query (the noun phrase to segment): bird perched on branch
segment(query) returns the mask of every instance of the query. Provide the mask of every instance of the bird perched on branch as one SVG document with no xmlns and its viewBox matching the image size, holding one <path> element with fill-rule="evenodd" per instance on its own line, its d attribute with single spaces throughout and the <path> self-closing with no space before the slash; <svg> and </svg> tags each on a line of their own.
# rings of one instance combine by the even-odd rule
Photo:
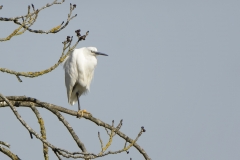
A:
<svg viewBox="0 0 240 160">
<path fill-rule="evenodd" d="M 107 56 L 109 55 L 97 51 L 97 48 L 93 47 L 84 47 L 79 49 L 75 49 L 67 58 L 64 64 L 65 74 L 65 83 L 67 91 L 68 100 L 69 104 L 74 105 L 78 100 L 78 113 L 77 117 L 79 117 L 80 113 L 82 116 L 84 112 L 89 113 L 85 110 L 80 110 L 80 103 L 79 99 L 82 94 L 86 94 L 89 91 L 94 72 L 94 70 L 97 64 L 97 60 L 96 56 L 100 55 Z"/>
</svg>

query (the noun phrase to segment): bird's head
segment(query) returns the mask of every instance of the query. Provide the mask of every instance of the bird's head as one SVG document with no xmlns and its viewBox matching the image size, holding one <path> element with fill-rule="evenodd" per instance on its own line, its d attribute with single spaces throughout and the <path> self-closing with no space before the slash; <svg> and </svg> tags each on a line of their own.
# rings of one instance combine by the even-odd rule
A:
<svg viewBox="0 0 240 160">
<path fill-rule="evenodd" d="M 94 56 L 103 55 L 104 56 L 108 56 L 108 55 L 104 53 L 98 52 L 96 47 L 88 47 L 89 51 L 90 49 L 90 54 L 92 54 Z"/>
</svg>

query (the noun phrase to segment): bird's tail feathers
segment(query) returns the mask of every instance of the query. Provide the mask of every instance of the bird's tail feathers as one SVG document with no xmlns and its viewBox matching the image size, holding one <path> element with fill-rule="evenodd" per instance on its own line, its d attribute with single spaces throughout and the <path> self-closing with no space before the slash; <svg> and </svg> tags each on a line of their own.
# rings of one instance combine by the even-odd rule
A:
<svg viewBox="0 0 240 160">
<path fill-rule="evenodd" d="M 77 101 L 77 96 L 73 94 L 71 94 L 68 99 L 68 101 L 70 105 L 74 105 Z"/>
</svg>

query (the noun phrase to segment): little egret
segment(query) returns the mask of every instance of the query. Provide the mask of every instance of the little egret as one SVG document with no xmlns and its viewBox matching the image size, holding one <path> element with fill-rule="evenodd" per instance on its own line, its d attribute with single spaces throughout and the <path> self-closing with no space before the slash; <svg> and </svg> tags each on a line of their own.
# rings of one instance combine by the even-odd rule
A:
<svg viewBox="0 0 240 160">
<path fill-rule="evenodd" d="M 67 58 L 64 64 L 65 74 L 65 83 L 67 91 L 68 100 L 69 104 L 74 105 L 78 100 L 78 113 L 77 118 L 79 114 L 83 115 L 83 112 L 89 113 L 85 110 L 81 111 L 80 108 L 80 104 L 79 99 L 82 94 L 86 94 L 88 90 L 89 91 L 92 78 L 93 78 L 94 70 L 97 64 L 97 60 L 96 55 L 102 55 L 107 56 L 109 55 L 99 52 L 97 52 L 97 48 L 93 47 L 84 47 L 79 49 L 75 49 Z"/>
</svg>

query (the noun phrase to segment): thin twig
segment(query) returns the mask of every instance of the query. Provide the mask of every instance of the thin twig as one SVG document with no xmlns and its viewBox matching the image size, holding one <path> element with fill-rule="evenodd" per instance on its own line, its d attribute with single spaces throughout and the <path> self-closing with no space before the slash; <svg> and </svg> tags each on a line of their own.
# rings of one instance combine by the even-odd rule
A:
<svg viewBox="0 0 240 160">
<path fill-rule="evenodd" d="M 100 136 L 100 132 L 98 132 L 98 136 L 101 146 L 101 152 L 103 152 L 103 143 Z"/>
<path fill-rule="evenodd" d="M 53 151 L 58 158 L 60 160 L 61 160 L 61 158 L 59 154 L 58 155 L 59 152 L 57 150 L 53 149 Z"/>
<path fill-rule="evenodd" d="M 108 128 L 104 128 L 109 136 L 110 136 L 110 134 L 107 129 Z"/>
<path fill-rule="evenodd" d="M 6 143 L 7 142 L 0 141 L 0 144 L 5 146 L 9 148 L 10 148 L 10 144 Z"/>
<path fill-rule="evenodd" d="M 35 106 L 34 107 L 34 103 L 32 103 L 31 108 L 32 110 L 35 114 L 38 120 L 40 126 L 41 134 L 43 138 L 44 139 L 46 140 L 47 139 L 46 134 L 45 125 L 44 127 L 44 122 L 39 112 Z M 48 160 L 49 159 L 48 152 L 48 148 L 47 144 L 43 143 L 43 152 L 45 160 Z"/>
<path fill-rule="evenodd" d="M 4 153 L 6 155 L 12 159 L 14 160 L 18 160 L 19 159 L 18 156 L 14 154 L 9 150 L 1 146 L 0 147 L 0 152 Z"/>
</svg>

